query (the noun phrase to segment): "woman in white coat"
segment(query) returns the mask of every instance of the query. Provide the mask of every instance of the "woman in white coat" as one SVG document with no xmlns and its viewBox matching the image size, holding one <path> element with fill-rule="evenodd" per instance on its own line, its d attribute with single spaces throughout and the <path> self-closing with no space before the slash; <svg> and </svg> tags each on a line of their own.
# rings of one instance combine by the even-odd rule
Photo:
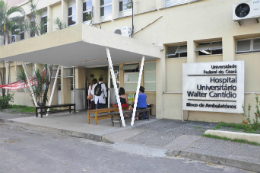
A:
<svg viewBox="0 0 260 173">
<path fill-rule="evenodd" d="M 90 99 L 90 105 L 89 109 L 94 109 L 94 105 L 95 97 L 94 92 L 95 86 L 97 82 L 97 79 L 93 79 L 91 85 L 89 87 L 88 91 L 88 95 L 92 94 L 90 95 L 92 95 L 92 99 Z"/>
</svg>

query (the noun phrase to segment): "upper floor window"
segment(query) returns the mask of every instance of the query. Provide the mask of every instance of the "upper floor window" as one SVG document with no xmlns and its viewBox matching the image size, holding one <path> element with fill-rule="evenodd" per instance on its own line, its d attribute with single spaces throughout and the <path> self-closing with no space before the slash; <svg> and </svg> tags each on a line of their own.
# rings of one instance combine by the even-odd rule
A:
<svg viewBox="0 0 260 173">
<path fill-rule="evenodd" d="M 132 4 L 131 0 L 119 0 L 119 10 L 120 12 L 123 11 L 130 9 L 132 9 Z"/>
<path fill-rule="evenodd" d="M 76 24 L 76 4 L 71 5 L 68 9 L 68 26 L 71 26 Z"/>
<path fill-rule="evenodd" d="M 112 0 L 100 0 L 100 9 L 101 7 L 100 11 L 100 15 L 101 17 L 104 16 L 111 15 L 112 13 Z"/>
<path fill-rule="evenodd" d="M 237 41 L 236 48 L 236 52 L 237 54 L 242 53 L 256 52 L 260 52 L 260 38 L 254 38 L 254 39 L 238 40 Z"/>
<path fill-rule="evenodd" d="M 196 49 L 194 50 L 198 52 L 198 55 L 202 56 L 205 55 L 213 55 L 222 54 L 222 41 L 218 41 L 220 42 L 214 42 L 204 43 L 200 43 Z"/>
<path fill-rule="evenodd" d="M 35 22 L 33 19 L 30 23 L 30 27 L 31 29 L 30 33 L 30 37 L 35 37 Z"/>
<path fill-rule="evenodd" d="M 43 34 L 47 33 L 47 16 L 42 16 L 41 21 L 41 25 L 42 29 L 41 30 L 41 34 Z"/>
<path fill-rule="evenodd" d="M 20 29 L 20 40 L 24 40 L 24 28 L 22 26 Z"/>
<path fill-rule="evenodd" d="M 180 5 L 184 4 L 189 3 L 188 0 L 165 0 L 165 7 L 168 7 Z"/>
<path fill-rule="evenodd" d="M 184 45 L 180 46 L 172 46 L 167 48 L 167 50 L 166 54 L 167 58 L 176 58 L 183 57 L 187 57 L 187 45 Z"/>
<path fill-rule="evenodd" d="M 92 0 L 86 0 L 83 4 L 83 22 L 90 21 L 92 18 Z"/>
</svg>

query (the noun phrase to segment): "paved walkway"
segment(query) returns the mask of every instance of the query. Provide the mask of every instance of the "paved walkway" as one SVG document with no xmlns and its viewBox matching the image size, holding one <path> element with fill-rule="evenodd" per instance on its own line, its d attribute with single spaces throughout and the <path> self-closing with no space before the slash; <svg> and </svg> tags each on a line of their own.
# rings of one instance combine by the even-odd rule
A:
<svg viewBox="0 0 260 173">
<path fill-rule="evenodd" d="M 202 136 L 206 130 L 214 128 L 217 124 L 212 123 L 194 122 L 187 122 L 183 123 L 179 121 L 169 120 L 160 120 L 150 123 L 134 127 L 134 128 L 109 134 L 104 136 L 106 138 L 112 141 L 120 143 L 138 144 L 143 146 L 165 149 L 168 156 L 173 156 L 190 158 L 190 159 L 206 161 L 214 163 L 232 166 L 252 171 L 260 171 L 260 146 L 256 146 L 221 140 L 202 137 Z"/>
</svg>

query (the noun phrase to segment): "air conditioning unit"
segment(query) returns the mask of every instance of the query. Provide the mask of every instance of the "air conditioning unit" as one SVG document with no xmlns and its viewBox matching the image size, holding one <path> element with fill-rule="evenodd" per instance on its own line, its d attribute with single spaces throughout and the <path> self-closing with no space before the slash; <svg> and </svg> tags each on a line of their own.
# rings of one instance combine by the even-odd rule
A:
<svg viewBox="0 0 260 173">
<path fill-rule="evenodd" d="M 127 26 L 123 27 L 114 29 L 114 33 L 120 35 L 127 37 L 131 37 L 131 28 Z"/>
<path fill-rule="evenodd" d="M 238 21 L 248 19 L 256 19 L 260 17 L 260 0 L 240 0 L 239 2 L 233 3 L 233 19 L 234 21 Z"/>
<path fill-rule="evenodd" d="M 14 43 L 20 41 L 21 39 L 20 35 L 12 35 L 11 39 L 12 37 L 11 43 Z"/>
</svg>

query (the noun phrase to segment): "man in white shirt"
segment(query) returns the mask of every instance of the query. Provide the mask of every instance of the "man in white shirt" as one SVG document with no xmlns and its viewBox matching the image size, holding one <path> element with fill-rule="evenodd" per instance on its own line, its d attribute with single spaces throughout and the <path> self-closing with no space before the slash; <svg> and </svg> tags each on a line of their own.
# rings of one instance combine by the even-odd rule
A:
<svg viewBox="0 0 260 173">
<path fill-rule="evenodd" d="M 104 108 L 106 103 L 107 94 L 107 90 L 106 86 L 103 82 L 103 78 L 100 78 L 99 80 L 99 84 L 101 84 L 101 95 L 99 96 L 95 95 L 95 101 L 96 107 L 97 109 Z M 96 87 L 98 84 L 95 85 L 95 86 Z"/>
</svg>

